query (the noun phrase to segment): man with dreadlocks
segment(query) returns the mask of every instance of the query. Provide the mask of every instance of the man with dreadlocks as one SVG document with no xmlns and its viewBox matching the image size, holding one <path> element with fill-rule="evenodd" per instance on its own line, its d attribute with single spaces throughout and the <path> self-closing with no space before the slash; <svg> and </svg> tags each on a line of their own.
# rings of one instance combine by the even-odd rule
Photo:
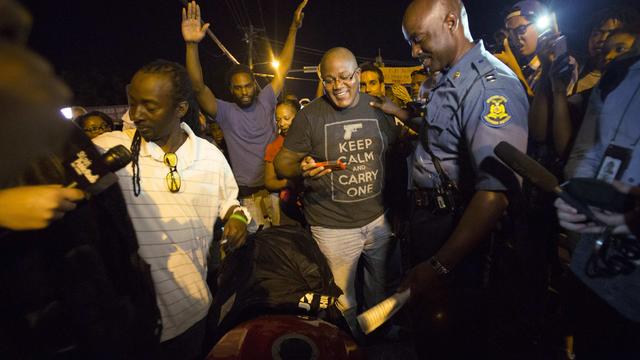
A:
<svg viewBox="0 0 640 360">
<path fill-rule="evenodd" d="M 225 222 L 223 237 L 227 251 L 242 245 L 246 237 L 246 225 L 250 219 L 247 210 L 240 207 L 237 199 L 238 189 L 230 167 L 222 153 L 212 144 L 196 136 L 186 123 L 197 118 L 199 111 L 190 80 L 184 67 L 179 64 L 162 60 L 156 60 L 140 69 L 133 77 L 128 93 L 129 113 L 136 128 L 118 132 L 106 133 L 94 139 L 95 145 L 104 150 L 121 144 L 131 148 L 133 158 L 132 163 L 117 173 L 140 246 L 139 254 L 150 264 L 163 323 L 161 350 L 164 359 L 191 359 L 198 355 L 204 334 L 204 320 L 211 302 L 211 295 L 205 280 L 207 269 L 206 259 L 216 217 L 221 216 Z"/>
</svg>

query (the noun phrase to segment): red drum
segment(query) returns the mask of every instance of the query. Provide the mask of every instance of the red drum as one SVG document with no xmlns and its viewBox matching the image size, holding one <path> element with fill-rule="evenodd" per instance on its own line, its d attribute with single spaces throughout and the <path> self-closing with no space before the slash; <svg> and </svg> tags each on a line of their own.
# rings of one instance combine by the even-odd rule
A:
<svg viewBox="0 0 640 360">
<path fill-rule="evenodd" d="M 267 315 L 242 323 L 225 334 L 208 355 L 207 360 L 266 359 L 309 359 L 317 360 L 364 359 L 364 352 L 359 348 L 351 337 L 334 325 L 319 319 L 301 316 L 281 315 Z"/>
</svg>

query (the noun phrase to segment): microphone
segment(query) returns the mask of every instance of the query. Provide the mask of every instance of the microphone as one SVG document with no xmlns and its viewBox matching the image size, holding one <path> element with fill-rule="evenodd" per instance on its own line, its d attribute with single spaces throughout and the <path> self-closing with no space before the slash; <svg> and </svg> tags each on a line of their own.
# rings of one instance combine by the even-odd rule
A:
<svg viewBox="0 0 640 360">
<path fill-rule="evenodd" d="M 79 128 L 72 130 L 70 137 L 65 144 L 61 157 L 63 162 L 68 183 L 66 187 L 80 189 L 91 195 L 97 195 L 109 187 L 118 182 L 118 176 L 113 173 L 127 165 L 131 160 L 131 152 L 125 147 L 120 145 L 108 150 L 104 155 L 100 154 L 95 146 Z"/>
<path fill-rule="evenodd" d="M 97 162 L 90 159 L 85 151 L 81 151 L 76 154 L 76 158 L 70 165 L 75 171 L 76 179 L 65 187 L 70 188 L 79 188 L 91 195 L 96 195 L 103 191 L 114 184 L 118 181 L 118 176 L 113 173 L 121 169 L 131 162 L 132 158 L 131 152 L 124 145 L 118 145 L 106 151 L 101 157 L 99 157 Z"/>
<path fill-rule="evenodd" d="M 132 155 L 129 149 L 122 145 L 118 145 L 112 148 L 111 148 L 104 153 L 101 157 L 105 164 L 111 172 L 116 172 L 124 167 L 129 164 L 132 160 Z"/>
<path fill-rule="evenodd" d="M 515 172 L 535 185 L 545 191 L 554 193 L 582 214 L 586 215 L 588 219 L 600 225 L 607 226 L 597 218 L 588 206 L 573 197 L 560 186 L 557 178 L 545 168 L 537 162 L 507 142 L 501 141 L 494 149 L 495 155 Z"/>
<path fill-rule="evenodd" d="M 608 182 L 592 178 L 572 178 L 561 185 L 564 191 L 581 201 L 591 206 L 617 213 L 625 213 L 631 211 L 635 208 L 636 200 L 631 194 L 625 194 L 621 192 Z"/>
</svg>

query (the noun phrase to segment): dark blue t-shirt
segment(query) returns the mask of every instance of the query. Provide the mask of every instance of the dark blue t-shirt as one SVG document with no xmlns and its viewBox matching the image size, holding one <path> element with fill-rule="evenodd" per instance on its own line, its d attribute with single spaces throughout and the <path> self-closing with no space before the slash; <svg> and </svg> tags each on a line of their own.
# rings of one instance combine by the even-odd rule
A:
<svg viewBox="0 0 640 360">
<path fill-rule="evenodd" d="M 253 104 L 246 108 L 240 108 L 237 104 L 217 99 L 217 109 L 216 120 L 223 132 L 230 157 L 232 169 L 237 183 L 241 186 L 255 187 L 264 185 L 264 153 L 266 146 L 276 138 L 276 126 L 274 114 L 277 101 L 270 83 L 260 93 Z"/>
</svg>

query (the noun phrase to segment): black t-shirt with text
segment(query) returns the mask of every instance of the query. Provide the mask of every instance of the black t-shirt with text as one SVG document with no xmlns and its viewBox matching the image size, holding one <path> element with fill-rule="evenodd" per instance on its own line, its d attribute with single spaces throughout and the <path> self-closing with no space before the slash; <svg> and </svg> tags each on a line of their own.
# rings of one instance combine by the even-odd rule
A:
<svg viewBox="0 0 640 360">
<path fill-rule="evenodd" d="M 317 179 L 305 179 L 304 209 L 308 224 L 333 228 L 354 228 L 366 225 L 384 213 L 382 193 L 384 176 L 384 154 L 390 143 L 394 142 L 398 131 L 393 118 L 370 106 L 369 102 L 375 99 L 365 94 L 360 94 L 359 100 L 355 107 L 344 109 L 336 109 L 325 96 L 315 100 L 298 113 L 288 132 L 283 146 L 289 150 L 310 155 L 318 162 L 341 160 L 347 164 L 346 170 L 336 170 L 329 174 Z"/>
</svg>

